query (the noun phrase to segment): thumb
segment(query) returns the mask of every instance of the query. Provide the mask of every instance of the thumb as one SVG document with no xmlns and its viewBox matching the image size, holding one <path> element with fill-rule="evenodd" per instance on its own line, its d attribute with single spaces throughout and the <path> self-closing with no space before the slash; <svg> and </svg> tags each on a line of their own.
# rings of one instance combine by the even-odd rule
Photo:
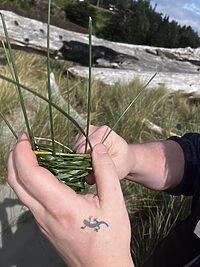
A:
<svg viewBox="0 0 200 267">
<path fill-rule="evenodd" d="M 98 196 L 101 202 L 102 201 L 108 201 L 113 200 L 113 198 L 119 199 L 120 196 L 124 197 L 123 196 L 120 185 L 119 178 L 117 174 L 116 168 L 113 162 L 108 153 L 106 146 L 102 144 L 97 144 L 94 148 L 92 154 L 92 158 L 94 174 L 96 182 Z"/>
</svg>

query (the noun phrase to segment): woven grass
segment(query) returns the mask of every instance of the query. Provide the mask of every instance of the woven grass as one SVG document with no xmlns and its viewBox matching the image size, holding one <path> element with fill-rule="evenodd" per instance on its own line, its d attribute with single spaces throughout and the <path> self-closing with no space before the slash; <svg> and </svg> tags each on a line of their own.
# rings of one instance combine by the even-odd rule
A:
<svg viewBox="0 0 200 267">
<path fill-rule="evenodd" d="M 35 151 L 39 165 L 44 167 L 50 171 L 56 176 L 58 180 L 65 184 L 69 186 L 77 192 L 80 192 L 85 189 L 85 177 L 90 173 L 92 169 L 91 158 L 90 154 L 80 154 L 68 153 L 58 152 L 58 149 L 56 149 L 56 153 L 54 155 L 51 145 L 36 145 L 37 152 Z"/>
</svg>

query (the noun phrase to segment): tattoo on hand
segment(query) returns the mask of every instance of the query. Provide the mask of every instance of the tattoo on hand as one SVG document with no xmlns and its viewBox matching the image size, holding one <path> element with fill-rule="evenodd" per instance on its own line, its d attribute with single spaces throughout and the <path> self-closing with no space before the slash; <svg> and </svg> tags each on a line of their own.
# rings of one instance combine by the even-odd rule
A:
<svg viewBox="0 0 200 267">
<path fill-rule="evenodd" d="M 85 229 L 86 227 L 91 228 L 95 229 L 93 230 L 97 232 L 100 230 L 100 225 L 106 225 L 108 227 L 110 226 L 104 221 L 98 221 L 95 217 L 93 220 L 91 215 L 88 220 L 86 219 L 83 220 L 84 227 L 83 225 L 81 228 L 81 229 Z"/>
</svg>

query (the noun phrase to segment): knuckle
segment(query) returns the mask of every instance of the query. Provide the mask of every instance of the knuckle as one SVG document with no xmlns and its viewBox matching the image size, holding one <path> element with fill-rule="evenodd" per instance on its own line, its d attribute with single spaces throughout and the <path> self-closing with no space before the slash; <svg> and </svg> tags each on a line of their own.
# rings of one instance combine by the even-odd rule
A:
<svg viewBox="0 0 200 267">
<path fill-rule="evenodd" d="M 61 207 L 59 207 L 55 205 L 55 207 L 53 206 L 51 206 L 51 211 L 50 209 L 51 214 L 55 219 L 59 221 L 63 219 L 64 217 L 65 219 L 66 214 L 66 210 L 65 210 Z"/>
<path fill-rule="evenodd" d="M 27 185 L 28 183 L 29 185 L 30 177 L 30 172 L 18 170 L 18 177 L 19 179 L 22 183 Z"/>
<path fill-rule="evenodd" d="M 37 174 L 37 170 L 36 168 L 32 168 L 30 169 L 18 169 L 17 172 L 17 176 L 20 182 L 24 185 L 28 186 L 30 185 L 31 187 L 32 182 L 31 182 L 34 177 L 37 177 L 38 173 Z"/>
</svg>

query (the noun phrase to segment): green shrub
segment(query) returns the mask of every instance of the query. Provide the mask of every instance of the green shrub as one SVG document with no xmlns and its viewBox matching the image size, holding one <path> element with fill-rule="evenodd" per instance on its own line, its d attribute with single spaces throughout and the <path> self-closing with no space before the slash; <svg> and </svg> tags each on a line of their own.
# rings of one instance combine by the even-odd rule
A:
<svg viewBox="0 0 200 267">
<path fill-rule="evenodd" d="M 66 18 L 70 20 L 70 21 L 79 25 L 86 28 L 88 27 L 88 17 L 90 16 L 94 20 L 96 16 L 96 12 L 94 7 L 90 6 L 88 1 L 80 2 L 75 0 L 70 3 L 67 4 L 64 9 L 66 16 Z"/>
</svg>

